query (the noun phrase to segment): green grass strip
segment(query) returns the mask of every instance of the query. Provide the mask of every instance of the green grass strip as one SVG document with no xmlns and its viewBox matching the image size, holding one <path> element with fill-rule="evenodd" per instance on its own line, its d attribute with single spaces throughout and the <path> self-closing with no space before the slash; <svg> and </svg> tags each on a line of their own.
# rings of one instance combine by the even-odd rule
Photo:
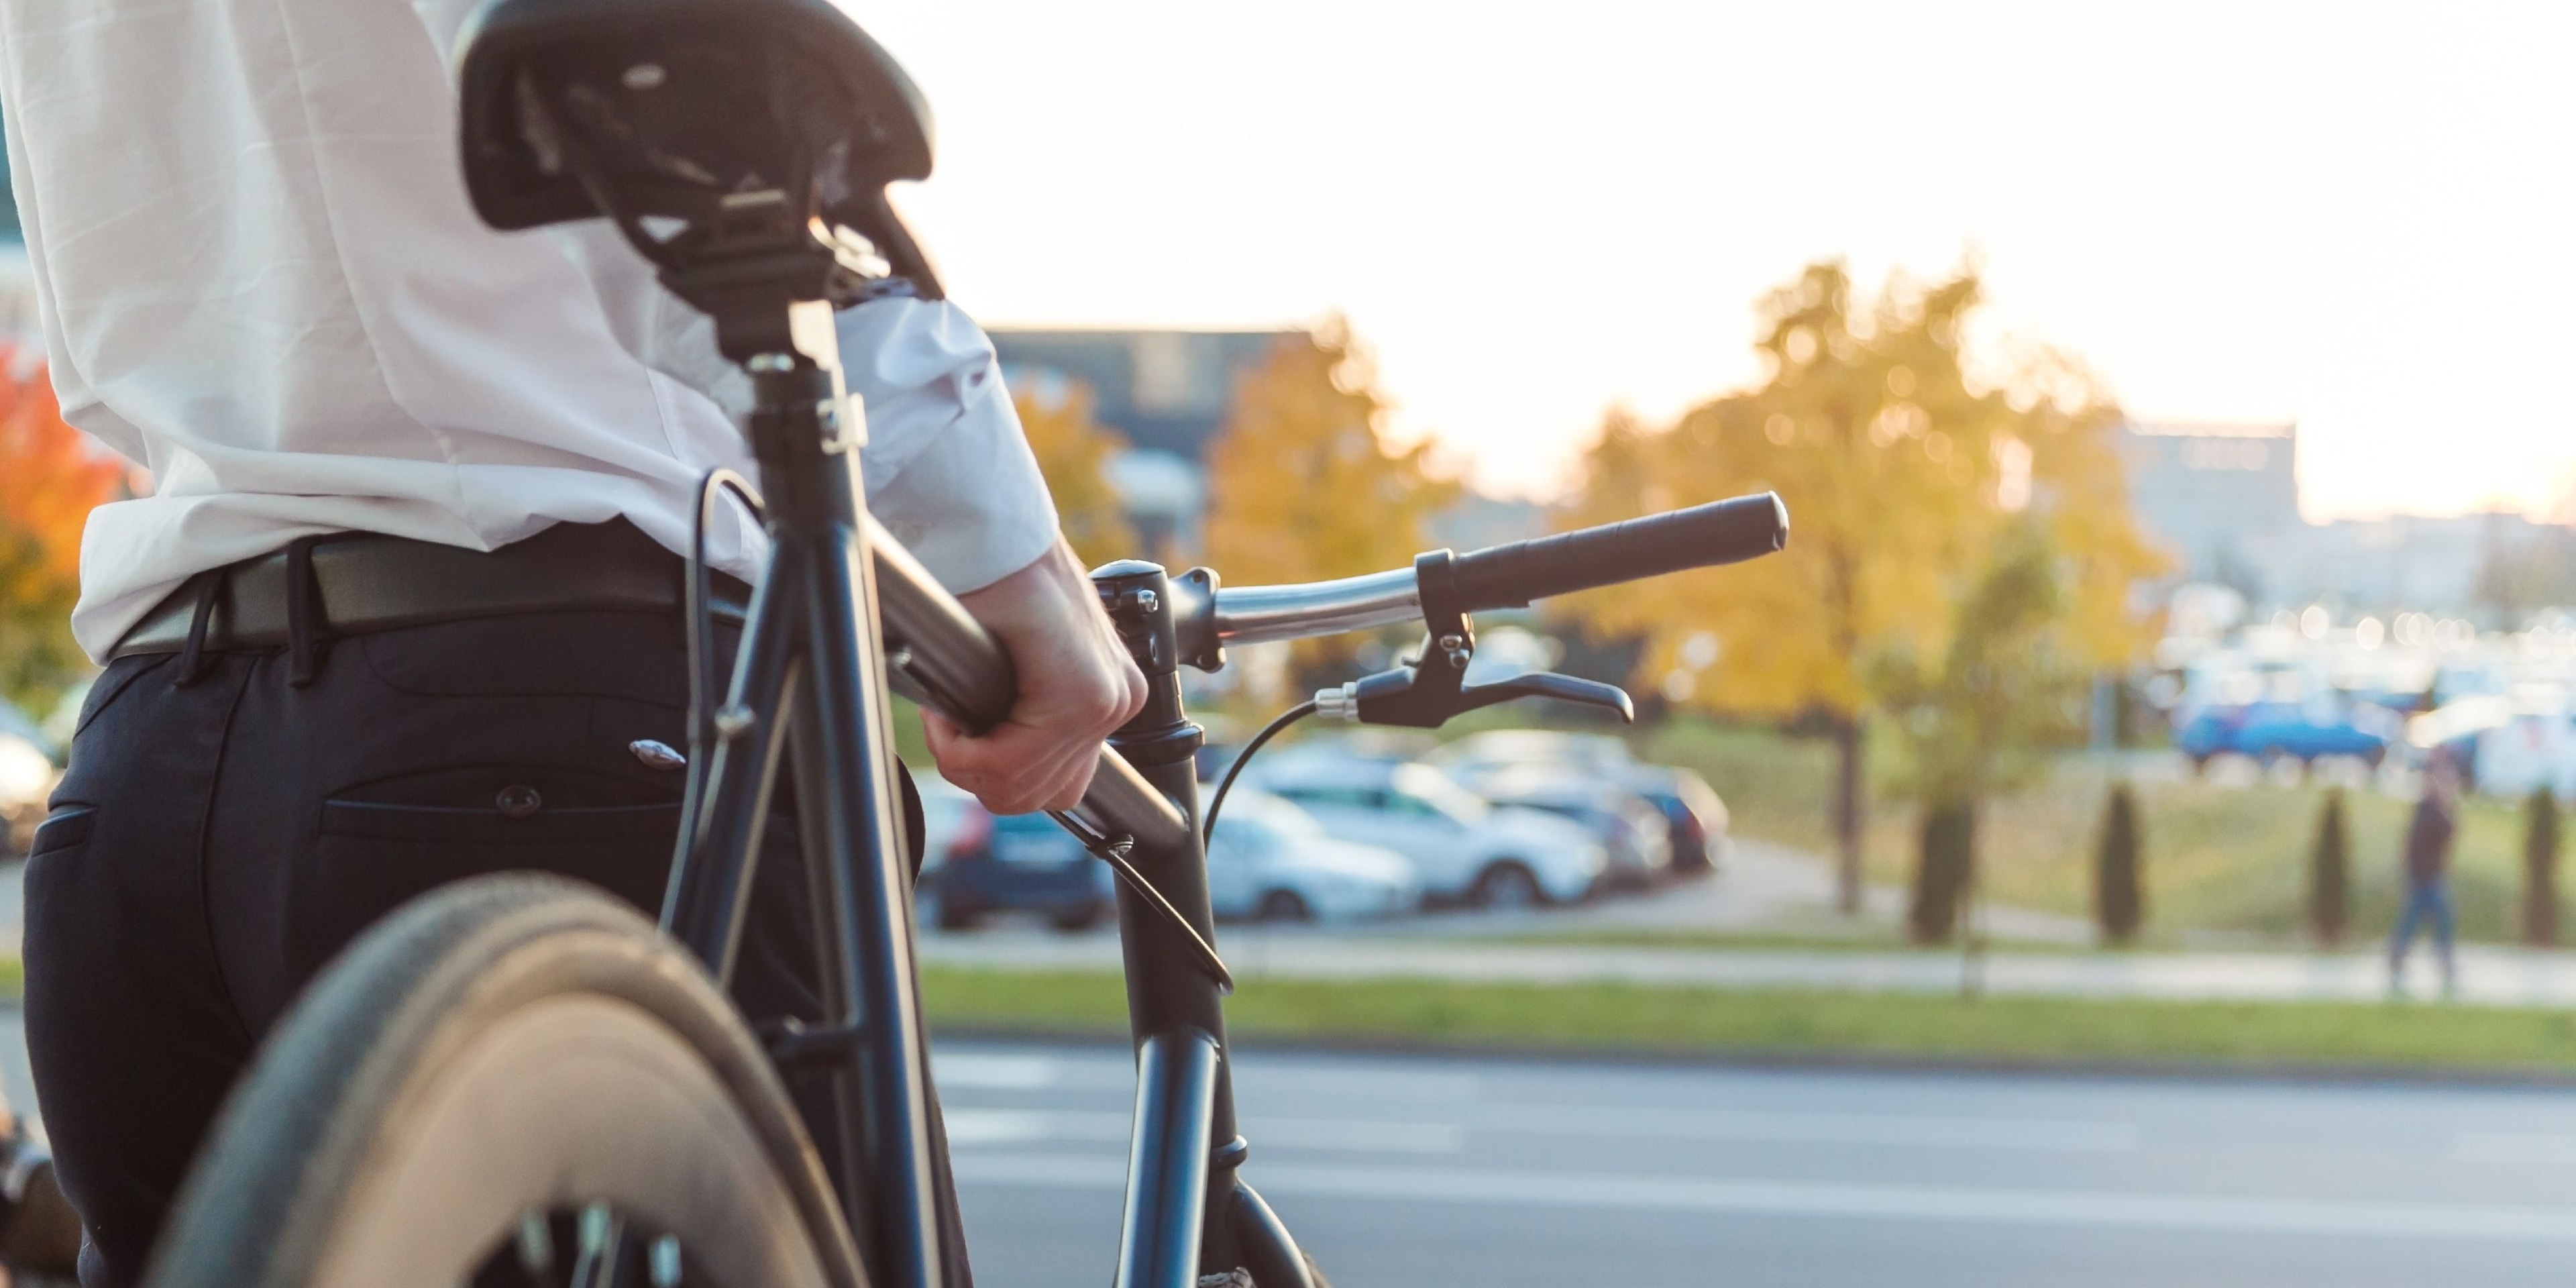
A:
<svg viewBox="0 0 2576 1288">
<path fill-rule="evenodd" d="M 2576 1077 L 2576 1017 L 2557 1012 L 2415 1003 L 2258 1003 L 2080 999 L 1656 987 L 1609 983 L 1562 985 L 1395 980 L 1352 981 L 1252 980 L 1227 1004 L 1229 1028 L 1246 1037 L 1438 1047 L 2004 1064 L 2374 1071 Z M 1106 1034 L 1124 1032 L 1125 1014 L 1120 979 L 1105 972 L 1020 973 L 924 966 L 925 1007 L 934 1025 L 987 1032 Z"/>
</svg>

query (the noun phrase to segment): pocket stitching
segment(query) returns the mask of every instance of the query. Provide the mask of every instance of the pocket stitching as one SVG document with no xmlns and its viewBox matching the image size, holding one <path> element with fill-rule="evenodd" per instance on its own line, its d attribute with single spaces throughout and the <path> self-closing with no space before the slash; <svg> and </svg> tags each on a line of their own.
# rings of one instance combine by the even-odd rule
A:
<svg viewBox="0 0 2576 1288">
<path fill-rule="evenodd" d="M 654 838 L 677 828 L 679 803 L 555 809 L 517 820 L 488 809 L 390 804 L 332 799 L 324 801 L 317 827 L 321 836 L 395 843 L 525 845 L 601 843 Z"/>
<path fill-rule="evenodd" d="M 37 827 L 28 857 L 30 861 L 38 857 L 76 848 L 86 843 L 92 830 L 95 807 L 84 807 L 53 812 Z"/>
<path fill-rule="evenodd" d="M 157 655 L 145 664 L 131 668 L 92 705 L 87 702 L 75 725 L 73 734 L 76 739 L 118 702 L 143 676 L 170 662 L 175 655 Z"/>
</svg>

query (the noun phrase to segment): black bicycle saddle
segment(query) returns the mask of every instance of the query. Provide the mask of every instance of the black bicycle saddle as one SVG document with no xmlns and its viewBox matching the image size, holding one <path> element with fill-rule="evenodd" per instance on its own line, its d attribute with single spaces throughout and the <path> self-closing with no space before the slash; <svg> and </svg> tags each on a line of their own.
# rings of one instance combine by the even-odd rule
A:
<svg viewBox="0 0 2576 1288">
<path fill-rule="evenodd" d="M 809 228 L 854 230 L 925 299 L 941 295 L 929 265 L 884 198 L 888 183 L 926 178 L 932 169 L 931 115 L 915 85 L 889 54 L 827 0 L 488 0 L 469 17 L 458 39 L 462 150 L 468 192 L 481 219 L 504 231 L 607 215 L 665 269 L 766 236 L 793 239 Z"/>
</svg>

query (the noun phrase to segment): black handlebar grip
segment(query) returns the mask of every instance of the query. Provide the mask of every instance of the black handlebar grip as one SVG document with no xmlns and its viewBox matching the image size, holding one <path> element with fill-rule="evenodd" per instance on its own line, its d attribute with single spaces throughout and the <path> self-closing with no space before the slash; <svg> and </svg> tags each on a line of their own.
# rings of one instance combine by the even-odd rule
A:
<svg viewBox="0 0 2576 1288">
<path fill-rule="evenodd" d="M 1455 558 L 1452 571 L 1463 611 L 1522 607 L 1537 599 L 1684 570 L 1738 562 L 1784 549 L 1789 534 L 1788 512 L 1776 493 L 1766 492 L 1597 527 L 1473 551 Z"/>
</svg>

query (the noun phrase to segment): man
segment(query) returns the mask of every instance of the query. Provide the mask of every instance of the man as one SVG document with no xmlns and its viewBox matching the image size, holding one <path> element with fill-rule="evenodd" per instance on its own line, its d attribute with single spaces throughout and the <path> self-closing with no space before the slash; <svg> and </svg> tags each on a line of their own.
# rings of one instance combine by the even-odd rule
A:
<svg viewBox="0 0 2576 1288">
<path fill-rule="evenodd" d="M 69 420 L 151 470 L 153 495 L 97 511 L 85 533 L 77 637 L 105 665 L 27 873 L 27 1027 L 60 1180 L 87 1228 L 80 1273 L 90 1288 L 134 1283 L 201 1134 L 262 1035 L 323 962 L 378 914 L 435 883 L 495 867 L 544 867 L 588 878 L 643 904 L 657 903 L 672 837 L 676 745 L 686 689 L 677 608 L 633 589 L 676 586 L 698 479 L 711 466 L 749 467 L 730 415 L 748 392 L 713 349 L 710 323 L 661 291 L 641 261 L 603 224 L 505 237 L 479 225 L 458 179 L 449 55 L 467 0 L 0 0 L 0 90 L 53 375 Z M 1012 652 L 1023 689 L 1009 722 L 983 738 L 929 722 L 941 771 L 1000 813 L 1074 804 L 1087 784 L 1098 741 L 1141 706 L 1144 691 L 1065 543 L 982 334 L 953 306 L 895 298 L 841 316 L 843 362 L 870 415 L 864 471 L 872 509 Z M 791 836 L 763 867 L 735 992 L 751 1014 L 804 1013 L 814 1004 Z M 739 520 L 714 525 L 714 560 L 737 578 L 756 573 L 761 535 Z M 361 609 L 385 597 L 435 609 L 398 625 Z M 535 822 L 512 847 L 490 843 L 502 818 Z"/>
<path fill-rule="evenodd" d="M 2420 923 L 2431 920 L 2444 995 L 2455 992 L 2454 910 L 2446 876 L 2457 827 L 2459 773 L 2448 756 L 2436 754 L 2426 772 L 2424 789 L 2410 820 L 2403 857 L 2407 888 L 2403 907 L 2388 948 L 2391 992 L 2403 992 L 2405 959 Z"/>
</svg>

